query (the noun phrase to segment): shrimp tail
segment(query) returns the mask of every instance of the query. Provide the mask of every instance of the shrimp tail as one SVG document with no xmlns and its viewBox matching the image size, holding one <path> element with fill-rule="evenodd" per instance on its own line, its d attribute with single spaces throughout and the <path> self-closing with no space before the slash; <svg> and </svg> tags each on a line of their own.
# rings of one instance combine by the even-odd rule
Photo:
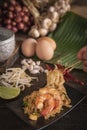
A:
<svg viewBox="0 0 87 130">
<path fill-rule="evenodd" d="M 46 116 L 47 115 L 54 109 L 55 109 L 56 104 L 55 99 L 52 98 L 50 101 L 52 102 L 48 102 L 48 106 L 43 109 L 41 113 L 42 116 Z"/>
<path fill-rule="evenodd" d="M 42 110 L 41 115 L 44 116 L 48 115 L 54 108 L 54 106 L 52 107 L 47 107 L 46 109 Z"/>
</svg>

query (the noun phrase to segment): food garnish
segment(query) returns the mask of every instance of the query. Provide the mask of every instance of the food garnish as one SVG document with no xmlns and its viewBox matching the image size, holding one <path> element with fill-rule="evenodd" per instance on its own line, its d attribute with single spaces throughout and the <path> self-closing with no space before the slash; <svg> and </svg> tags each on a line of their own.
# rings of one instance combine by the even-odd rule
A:
<svg viewBox="0 0 87 130">
<path fill-rule="evenodd" d="M 31 86 L 31 82 L 33 79 L 37 79 L 33 77 L 31 77 L 24 72 L 26 71 L 20 68 L 9 68 L 5 70 L 7 71 L 1 75 L 0 76 L 0 83 L 4 86 L 10 87 L 19 88 L 22 90 L 26 89 L 24 88 L 26 87 L 30 87 Z"/>
<path fill-rule="evenodd" d="M 16 97 L 20 94 L 20 88 L 14 87 L 10 87 L 0 86 L 0 97 L 3 99 L 12 99 Z"/>
</svg>

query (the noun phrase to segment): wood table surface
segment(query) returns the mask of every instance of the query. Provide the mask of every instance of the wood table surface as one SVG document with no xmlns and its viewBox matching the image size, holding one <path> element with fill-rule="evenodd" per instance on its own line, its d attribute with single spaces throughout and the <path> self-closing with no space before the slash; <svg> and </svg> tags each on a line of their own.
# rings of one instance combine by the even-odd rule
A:
<svg viewBox="0 0 87 130">
<path fill-rule="evenodd" d="M 53 124 L 49 126 L 48 127 L 43 129 L 44 130 L 87 130 L 87 96 L 78 106 L 65 116 Z M 31 127 L 26 124 L 11 111 L 3 105 L 3 101 L 2 103 L 0 99 L 0 130 L 32 130 L 32 127 Z M 78 14 L 82 15 L 82 16 L 87 18 L 87 0 L 77 0 L 73 6 L 72 7 L 72 11 Z M 87 79 L 87 73 L 85 73 L 85 79 Z"/>
</svg>

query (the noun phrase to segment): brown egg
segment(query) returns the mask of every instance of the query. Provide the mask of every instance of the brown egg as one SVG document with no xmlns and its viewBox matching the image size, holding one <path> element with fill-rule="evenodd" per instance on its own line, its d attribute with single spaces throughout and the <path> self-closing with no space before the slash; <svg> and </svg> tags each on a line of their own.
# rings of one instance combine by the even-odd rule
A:
<svg viewBox="0 0 87 130">
<path fill-rule="evenodd" d="M 50 43 L 54 51 L 56 48 L 56 42 L 51 38 L 47 36 L 43 37 L 41 37 L 37 40 L 39 41 L 40 39 L 40 41 L 45 40 Z"/>
<path fill-rule="evenodd" d="M 38 40 L 38 42 L 36 46 L 36 53 L 37 57 L 41 59 L 42 60 L 49 60 L 53 57 L 54 53 L 53 49 L 50 43 L 47 41 L 43 39 L 44 40 Z"/>
<path fill-rule="evenodd" d="M 32 38 L 27 38 L 29 39 L 24 40 L 21 46 L 21 50 L 24 56 L 29 57 L 33 56 L 35 53 L 36 46 L 37 42 L 36 40 Z"/>
</svg>

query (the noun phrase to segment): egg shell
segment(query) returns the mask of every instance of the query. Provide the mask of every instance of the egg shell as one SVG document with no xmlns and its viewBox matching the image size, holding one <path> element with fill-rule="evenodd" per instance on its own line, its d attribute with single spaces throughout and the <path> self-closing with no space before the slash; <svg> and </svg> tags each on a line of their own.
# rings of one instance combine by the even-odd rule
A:
<svg viewBox="0 0 87 130">
<path fill-rule="evenodd" d="M 36 47 L 36 53 L 37 57 L 41 59 L 42 60 L 49 60 L 53 57 L 54 53 L 53 49 L 51 45 L 48 41 L 44 40 L 41 41 L 39 40 Z"/>
<path fill-rule="evenodd" d="M 36 46 L 37 42 L 36 40 L 32 38 L 27 38 L 29 39 L 24 40 L 21 46 L 21 50 L 24 56 L 29 57 L 33 56 L 35 53 Z"/>
<path fill-rule="evenodd" d="M 47 36 L 43 37 L 41 37 L 36 41 L 40 41 L 45 40 L 50 43 L 54 51 L 56 48 L 56 42 L 54 41 L 55 40 Z"/>
</svg>

